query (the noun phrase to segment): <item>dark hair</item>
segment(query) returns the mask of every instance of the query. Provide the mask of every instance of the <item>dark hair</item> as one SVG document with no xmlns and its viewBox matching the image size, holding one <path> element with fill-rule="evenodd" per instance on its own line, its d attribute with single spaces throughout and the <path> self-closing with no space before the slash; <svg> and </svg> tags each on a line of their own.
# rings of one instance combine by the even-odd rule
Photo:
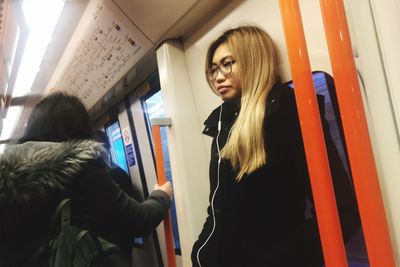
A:
<svg viewBox="0 0 400 267">
<path fill-rule="evenodd" d="M 78 97 L 66 94 L 67 93 L 58 92 L 50 95 L 42 99 L 33 109 L 30 117 L 28 121 L 24 136 L 19 142 L 34 141 L 45 141 L 58 142 L 74 140 L 93 139 L 94 137 L 94 128 L 88 112 Z"/>
<path fill-rule="evenodd" d="M 209 48 L 207 52 L 206 59 L 206 69 L 209 65 L 210 67 L 212 64 L 213 57 L 217 48 L 222 44 L 226 43 L 227 41 L 240 27 L 236 28 L 230 29 L 226 31 L 209 45 Z"/>
<path fill-rule="evenodd" d="M 98 142 L 102 143 L 107 150 L 111 149 L 110 148 L 110 144 L 109 139 L 107 135 L 104 131 L 98 130 L 95 133 L 95 140 Z"/>
</svg>

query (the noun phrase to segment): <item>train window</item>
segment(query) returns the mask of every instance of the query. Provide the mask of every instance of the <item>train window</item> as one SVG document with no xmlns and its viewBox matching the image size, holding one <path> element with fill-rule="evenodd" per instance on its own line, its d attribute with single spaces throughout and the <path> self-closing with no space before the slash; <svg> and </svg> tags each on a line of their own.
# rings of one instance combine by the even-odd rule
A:
<svg viewBox="0 0 400 267">
<path fill-rule="evenodd" d="M 165 117 L 163 102 L 161 94 L 161 90 L 157 92 L 152 94 L 144 97 L 142 100 L 146 116 L 146 121 L 150 130 L 151 128 L 150 121 L 154 118 L 161 118 Z M 172 177 L 168 147 L 166 129 L 163 127 L 160 128 L 164 160 L 166 176 L 167 180 L 172 183 Z M 172 227 L 174 239 L 175 252 L 177 255 L 181 255 L 181 250 L 179 237 L 178 226 L 176 211 L 175 203 L 174 198 L 171 205 L 171 215 Z"/>
<path fill-rule="evenodd" d="M 318 96 L 324 98 L 324 115 L 327 121 L 328 121 L 330 134 L 335 144 L 348 176 L 351 177 L 351 175 L 347 153 L 342 125 L 338 106 L 336 92 L 333 77 L 326 73 L 321 71 L 312 72 L 314 87 Z M 350 266 L 368 267 L 368 259 L 366 251 L 365 243 L 362 231 L 360 230 L 357 234 L 350 239 L 346 244 L 346 249 Z M 294 89 L 293 82 L 287 83 Z"/>
<path fill-rule="evenodd" d="M 121 168 L 129 175 L 129 171 L 125 154 L 124 146 L 122 138 L 122 136 L 120 128 L 118 121 L 115 121 L 115 122 L 106 127 L 106 132 L 109 139 L 111 160 L 114 164 L 118 165 Z"/>
<path fill-rule="evenodd" d="M 335 144 L 337 148 L 341 159 L 348 175 L 350 177 L 350 173 L 348 161 L 347 152 L 344 143 L 344 135 L 338 107 L 336 94 L 333 79 L 330 75 L 324 72 L 318 71 L 312 72 L 313 78 L 314 87 L 318 96 L 322 96 L 324 100 L 325 114 L 324 114 L 327 121 L 328 121 L 330 133 Z M 289 81 L 289 85 L 293 88 L 293 83 Z"/>
</svg>

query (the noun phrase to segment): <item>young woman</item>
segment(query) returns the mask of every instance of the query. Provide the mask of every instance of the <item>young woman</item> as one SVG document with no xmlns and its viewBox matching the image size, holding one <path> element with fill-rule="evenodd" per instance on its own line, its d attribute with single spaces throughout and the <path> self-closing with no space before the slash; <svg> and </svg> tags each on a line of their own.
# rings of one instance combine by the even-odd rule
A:
<svg viewBox="0 0 400 267">
<path fill-rule="evenodd" d="M 293 90 L 287 85 L 280 83 L 277 65 L 277 52 L 272 40 L 262 29 L 252 26 L 243 26 L 226 31 L 209 46 L 206 61 L 206 78 L 212 90 L 223 100 L 223 104 L 212 112 L 206 121 L 203 133 L 213 138 L 210 167 L 210 205 L 208 209 L 208 216 L 198 239 L 193 246 L 192 261 L 194 266 L 212 267 L 216 266 L 309 267 L 321 267 L 323 259 L 317 225 L 315 216 L 306 216 L 307 202 L 313 203 L 297 110 Z M 328 153 L 331 159 L 331 167 L 340 215 L 343 222 L 342 230 L 346 239 L 358 229 L 359 223 L 355 197 L 349 180 L 341 163 L 334 145 L 328 133 L 324 122 L 326 132 Z"/>
<path fill-rule="evenodd" d="M 79 99 L 62 93 L 55 93 L 45 98 L 35 106 L 28 122 L 25 134 L 20 144 L 9 146 L 0 158 L 0 235 L 0 266 L 24 266 L 46 238 L 52 214 L 62 199 L 69 197 L 72 201 L 72 224 L 80 228 L 90 230 L 100 237 L 123 247 L 136 236 L 148 235 L 158 225 L 167 213 L 171 203 L 172 190 L 170 184 L 158 185 L 146 201 L 139 203 L 124 193 L 108 174 L 103 145 L 94 141 L 94 132 L 89 115 Z M 130 256 L 131 251 L 126 251 L 127 261 Z"/>
</svg>

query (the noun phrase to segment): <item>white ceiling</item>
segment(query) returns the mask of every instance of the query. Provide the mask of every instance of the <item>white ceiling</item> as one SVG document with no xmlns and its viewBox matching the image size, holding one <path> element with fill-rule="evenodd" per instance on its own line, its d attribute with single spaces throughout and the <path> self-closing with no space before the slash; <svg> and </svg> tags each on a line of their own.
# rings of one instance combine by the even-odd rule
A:
<svg viewBox="0 0 400 267">
<path fill-rule="evenodd" d="M 127 16 L 153 43 L 157 43 L 168 30 L 199 0 L 170 0 L 166 1 L 154 0 L 129 0 L 131 1 L 123 0 L 113 0 L 114 3 L 121 8 Z"/>
<path fill-rule="evenodd" d="M 90 90 L 86 87 L 73 89 L 78 96 L 84 95 L 91 100 L 86 103 L 87 108 L 102 113 L 107 106 L 104 100 L 110 93 L 114 96 L 113 101 L 117 101 L 129 92 L 115 87 L 123 87 L 121 80 L 129 78 L 129 90 L 136 87 L 153 72 L 157 70 L 155 55 L 155 49 L 163 40 L 173 38 L 181 38 L 191 32 L 210 16 L 230 0 L 66 0 L 65 5 L 51 42 L 48 47 L 40 68 L 31 90 L 32 95 L 43 94 L 53 87 L 60 89 L 70 90 L 73 86 L 66 77 L 68 76 L 68 66 L 71 67 L 79 54 L 83 42 L 88 42 L 90 38 L 89 34 L 93 34 L 97 26 L 105 28 L 114 21 L 121 24 L 123 29 L 136 40 L 141 47 L 136 54 L 128 59 L 124 68 L 116 69 L 122 59 L 115 60 L 113 66 L 110 62 L 107 71 L 114 71 L 113 79 L 106 83 L 102 83 L 102 87 Z M 26 107 L 16 128 L 14 138 L 18 138 L 22 134 L 25 123 L 29 116 L 30 107 Z M 99 65 L 98 57 L 106 56 L 109 51 L 105 51 L 96 58 L 85 58 L 78 66 Z M 106 77 L 99 72 L 90 76 L 87 69 L 80 71 L 86 73 L 86 77 L 100 79 Z M 99 5 L 104 7 L 100 16 L 99 25 L 96 25 L 95 12 L 99 12 Z M 111 51 L 115 54 L 115 48 Z"/>
</svg>

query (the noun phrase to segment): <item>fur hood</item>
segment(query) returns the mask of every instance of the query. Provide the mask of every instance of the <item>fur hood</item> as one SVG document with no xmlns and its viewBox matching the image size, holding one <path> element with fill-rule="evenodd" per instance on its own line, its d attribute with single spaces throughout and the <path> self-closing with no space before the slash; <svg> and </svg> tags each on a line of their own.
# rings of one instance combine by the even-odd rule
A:
<svg viewBox="0 0 400 267">
<path fill-rule="evenodd" d="M 0 156 L 0 208 L 30 206 L 35 202 L 39 202 L 44 201 L 52 192 L 67 190 L 69 183 L 83 171 L 89 164 L 105 157 L 105 151 L 101 144 L 91 140 L 84 140 L 82 141 L 75 141 L 58 143 L 42 142 L 28 142 L 21 144 L 8 146 L 4 154 Z"/>
</svg>

